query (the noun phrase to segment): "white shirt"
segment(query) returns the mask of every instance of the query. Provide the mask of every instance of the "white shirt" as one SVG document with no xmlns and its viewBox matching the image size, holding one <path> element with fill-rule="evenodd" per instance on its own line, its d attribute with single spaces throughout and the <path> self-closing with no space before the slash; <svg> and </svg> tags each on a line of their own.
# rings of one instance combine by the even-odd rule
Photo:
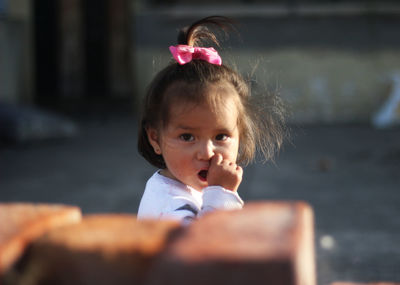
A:
<svg viewBox="0 0 400 285">
<path fill-rule="evenodd" d="M 169 219 L 180 220 L 184 222 L 190 221 L 206 213 L 217 209 L 224 210 L 242 209 L 244 203 L 237 193 L 226 189 L 220 186 L 209 186 L 199 191 L 180 182 L 164 176 L 157 171 L 147 182 L 145 190 L 140 203 L 137 217 L 140 219 Z"/>
</svg>

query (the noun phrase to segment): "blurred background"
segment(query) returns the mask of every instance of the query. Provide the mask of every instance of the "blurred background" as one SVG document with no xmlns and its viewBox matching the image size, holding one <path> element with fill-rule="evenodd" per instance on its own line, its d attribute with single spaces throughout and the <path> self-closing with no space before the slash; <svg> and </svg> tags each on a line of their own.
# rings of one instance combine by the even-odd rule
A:
<svg viewBox="0 0 400 285">
<path fill-rule="evenodd" d="M 72 204 L 81 207 L 84 213 L 105 212 L 123 212 L 136 213 L 141 195 L 147 180 L 155 170 L 136 151 L 137 116 L 145 88 L 155 74 L 171 59 L 167 46 L 175 43 L 178 29 L 208 15 L 225 15 L 235 20 L 240 33 L 223 42 L 222 58 L 227 64 L 236 66 L 245 76 L 250 76 L 257 89 L 278 92 L 289 107 L 288 118 L 291 134 L 274 163 L 257 163 L 247 166 L 240 193 L 244 200 L 304 200 L 311 204 L 315 211 L 318 284 L 328 284 L 333 281 L 400 281 L 400 129 L 400 5 L 399 1 L 377 0 L 353 1 L 337 0 L 165 0 L 0 0 L 0 202 L 20 201 Z"/>
</svg>

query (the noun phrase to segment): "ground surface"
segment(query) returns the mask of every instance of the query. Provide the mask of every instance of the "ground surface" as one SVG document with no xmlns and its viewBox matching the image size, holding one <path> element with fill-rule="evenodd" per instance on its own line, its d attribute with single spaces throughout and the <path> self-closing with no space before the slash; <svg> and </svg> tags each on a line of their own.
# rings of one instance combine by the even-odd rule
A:
<svg viewBox="0 0 400 285">
<path fill-rule="evenodd" d="M 334 126 L 292 127 L 292 144 L 287 144 L 276 160 L 276 164 L 255 164 L 245 168 L 245 177 L 239 192 L 244 200 L 304 200 L 311 204 L 315 212 L 316 224 L 316 242 L 319 285 L 339 280 L 362 281 L 387 280 L 400 282 L 400 129 L 384 130 L 375 130 L 368 126 L 359 125 L 355 126 Z M 77 120 L 80 131 L 79 136 L 68 140 L 52 141 L 18 146 L 0 145 L 0 201 L 23 201 L 77 204 L 85 213 L 102 212 L 126 212 L 135 213 L 146 181 L 154 171 L 136 152 L 136 121 L 132 118 L 111 116 L 100 119 Z"/>
</svg>

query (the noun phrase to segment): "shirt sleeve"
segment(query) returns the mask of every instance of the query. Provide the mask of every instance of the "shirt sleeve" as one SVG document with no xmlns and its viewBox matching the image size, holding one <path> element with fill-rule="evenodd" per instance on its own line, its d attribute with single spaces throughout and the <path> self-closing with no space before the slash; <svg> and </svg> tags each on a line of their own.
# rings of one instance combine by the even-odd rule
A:
<svg viewBox="0 0 400 285">
<path fill-rule="evenodd" d="M 240 197 L 237 192 L 231 191 L 224 188 L 220 186 L 209 186 L 203 189 L 203 204 L 199 216 L 203 215 L 208 212 L 216 210 L 231 210 L 242 209 L 244 203 Z"/>
</svg>

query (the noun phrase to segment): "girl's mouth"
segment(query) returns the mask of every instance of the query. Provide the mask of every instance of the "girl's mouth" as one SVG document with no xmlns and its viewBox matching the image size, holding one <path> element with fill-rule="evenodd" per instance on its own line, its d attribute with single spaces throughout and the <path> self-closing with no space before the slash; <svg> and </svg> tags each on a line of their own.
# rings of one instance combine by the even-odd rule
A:
<svg viewBox="0 0 400 285">
<path fill-rule="evenodd" d="M 199 170 L 198 177 L 199 177 L 201 181 L 207 181 L 207 175 L 208 171 L 206 170 L 201 170 L 200 172 Z"/>
</svg>

